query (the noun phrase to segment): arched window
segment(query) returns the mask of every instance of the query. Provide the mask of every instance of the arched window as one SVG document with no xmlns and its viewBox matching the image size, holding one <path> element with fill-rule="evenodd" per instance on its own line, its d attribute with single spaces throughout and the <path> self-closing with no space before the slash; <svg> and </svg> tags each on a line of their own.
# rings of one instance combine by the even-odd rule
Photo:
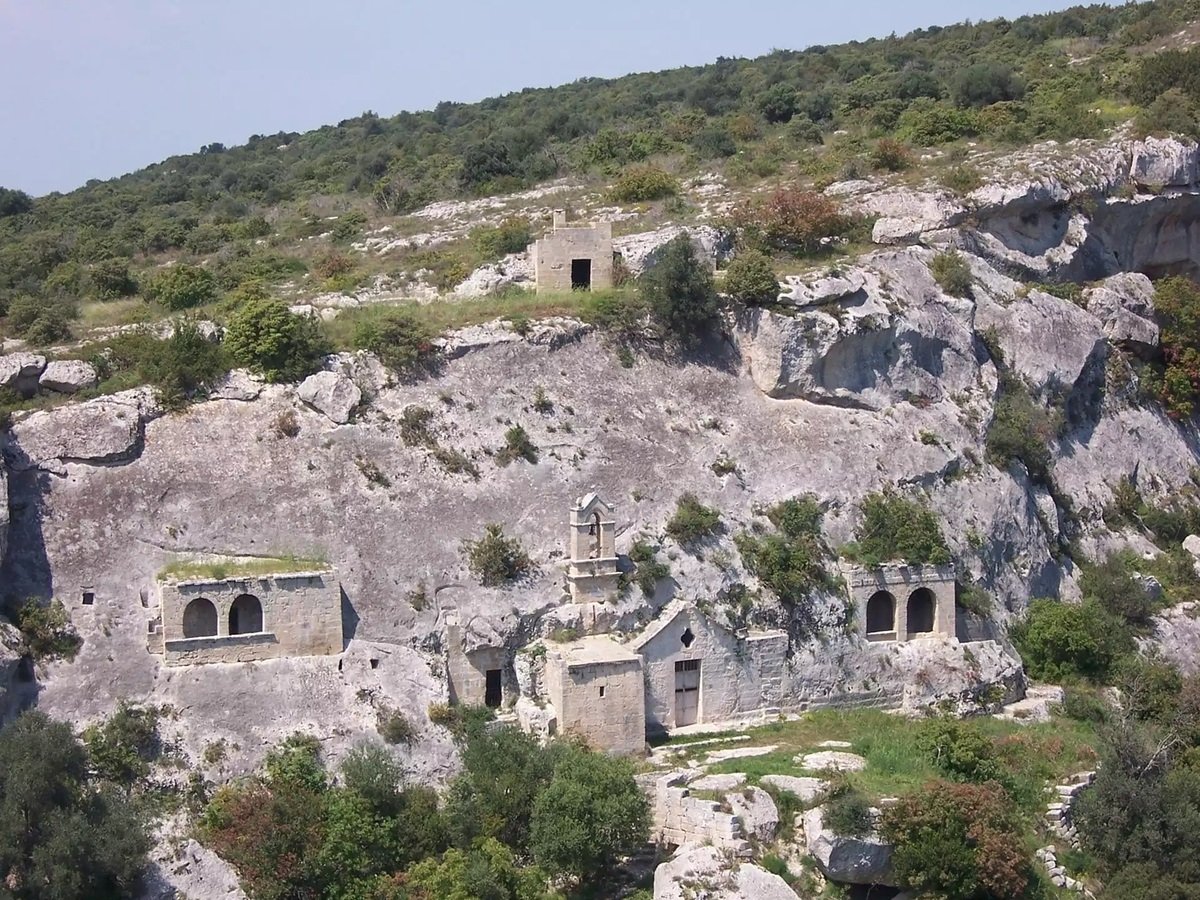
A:
<svg viewBox="0 0 1200 900">
<path fill-rule="evenodd" d="M 263 631 L 263 615 L 261 603 L 257 597 L 249 594 L 243 594 L 236 597 L 230 609 L 229 618 L 229 634 L 233 635 L 257 633 Z"/>
<path fill-rule="evenodd" d="M 199 597 L 191 600 L 186 606 L 183 613 L 183 633 L 185 638 L 216 636 L 218 632 L 218 619 L 216 607 L 208 598 Z"/>
<path fill-rule="evenodd" d="M 909 635 L 934 632 L 935 598 L 932 592 L 927 588 L 920 588 L 910 595 L 907 606 L 907 630 Z"/>
<path fill-rule="evenodd" d="M 869 598 L 866 607 L 866 625 L 868 634 L 876 634 L 892 632 L 896 631 L 895 622 L 895 599 L 888 591 L 878 591 Z"/>
</svg>

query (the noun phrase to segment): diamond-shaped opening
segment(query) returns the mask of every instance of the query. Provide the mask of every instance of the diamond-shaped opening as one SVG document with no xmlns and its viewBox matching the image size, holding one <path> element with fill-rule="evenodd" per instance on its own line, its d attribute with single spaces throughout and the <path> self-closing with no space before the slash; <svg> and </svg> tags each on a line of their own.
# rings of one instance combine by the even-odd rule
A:
<svg viewBox="0 0 1200 900">
<path fill-rule="evenodd" d="M 689 626 L 685 631 L 681 637 L 681 642 L 684 648 L 690 648 L 695 639 L 695 636 Z"/>
</svg>

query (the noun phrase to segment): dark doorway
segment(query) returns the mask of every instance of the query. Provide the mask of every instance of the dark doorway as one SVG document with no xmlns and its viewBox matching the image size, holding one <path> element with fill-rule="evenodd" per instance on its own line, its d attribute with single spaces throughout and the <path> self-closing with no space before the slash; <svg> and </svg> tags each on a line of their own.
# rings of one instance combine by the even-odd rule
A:
<svg viewBox="0 0 1200 900">
<path fill-rule="evenodd" d="M 184 609 L 182 620 L 183 634 L 184 638 L 204 637 L 217 635 L 218 627 L 217 610 L 213 603 L 206 598 L 193 598 Z"/>
<path fill-rule="evenodd" d="M 501 670 L 497 669 L 486 670 L 485 705 L 490 708 L 500 708 L 502 701 L 502 691 Z"/>
<path fill-rule="evenodd" d="M 237 597 L 231 607 L 229 617 L 229 635 L 258 633 L 263 631 L 263 615 L 261 603 L 257 597 L 248 594 L 244 594 Z"/>
<path fill-rule="evenodd" d="M 895 618 L 894 614 L 895 604 L 893 596 L 885 591 L 879 591 L 869 598 L 866 608 L 866 622 L 868 634 L 876 634 L 889 633 L 895 631 Z"/>
<path fill-rule="evenodd" d="M 911 594 L 908 601 L 907 620 L 907 630 L 909 635 L 933 632 L 935 621 L 935 598 L 932 592 L 927 588 L 921 588 Z"/>
<path fill-rule="evenodd" d="M 571 265 L 572 290 L 590 290 L 592 275 L 592 262 L 590 258 L 588 259 L 573 259 Z"/>
</svg>

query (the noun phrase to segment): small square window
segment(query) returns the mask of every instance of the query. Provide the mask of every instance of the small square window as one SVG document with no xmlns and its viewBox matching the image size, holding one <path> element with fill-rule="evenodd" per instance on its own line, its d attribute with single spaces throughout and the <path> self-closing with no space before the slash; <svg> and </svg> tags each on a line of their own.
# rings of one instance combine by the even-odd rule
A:
<svg viewBox="0 0 1200 900">
<path fill-rule="evenodd" d="M 86 591 L 82 593 L 82 605 L 93 605 L 95 600 L 95 594 L 91 591 Z"/>
<path fill-rule="evenodd" d="M 605 686 L 600 686 L 599 689 L 599 696 L 600 698 L 604 698 L 605 694 Z"/>
</svg>

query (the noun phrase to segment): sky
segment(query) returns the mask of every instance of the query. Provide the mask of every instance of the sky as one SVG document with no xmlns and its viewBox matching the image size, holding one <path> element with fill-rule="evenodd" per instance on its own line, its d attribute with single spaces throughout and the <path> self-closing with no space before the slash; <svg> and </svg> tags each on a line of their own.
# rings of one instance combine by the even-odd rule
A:
<svg viewBox="0 0 1200 900">
<path fill-rule="evenodd" d="M 557 85 L 587 76 L 609 77 L 810 46 L 905 32 L 930 25 L 1049 11 L 1070 5 L 1070 0 L 849 0 L 690 0 L 687 4 L 649 0 L 495 2 L 491 0 L 61 0 L 0 0 L 0 185 L 36 195 L 78 187 L 90 179 L 114 177 L 211 142 L 237 145 L 253 134 L 308 130 L 371 110 L 383 116 L 431 107 L 441 100 L 473 101 L 523 88 Z"/>
</svg>

